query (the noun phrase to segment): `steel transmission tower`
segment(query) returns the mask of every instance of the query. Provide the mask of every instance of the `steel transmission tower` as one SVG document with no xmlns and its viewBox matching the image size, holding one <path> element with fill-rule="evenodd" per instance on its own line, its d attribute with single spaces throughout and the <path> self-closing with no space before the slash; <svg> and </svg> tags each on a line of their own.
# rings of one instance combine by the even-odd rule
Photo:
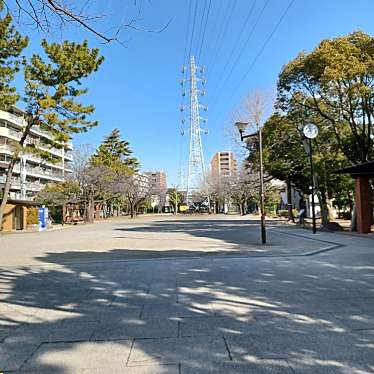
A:
<svg viewBox="0 0 374 374">
<path fill-rule="evenodd" d="M 203 96 L 205 93 L 204 89 L 200 87 L 205 85 L 205 79 L 203 78 L 204 68 L 196 66 L 194 56 L 190 56 L 189 77 L 187 78 L 183 77 L 182 82 L 182 95 L 185 96 L 185 89 L 187 84 L 189 91 L 189 105 L 182 105 L 181 110 L 182 111 L 189 107 L 189 122 L 190 120 L 189 133 L 190 137 L 189 144 L 188 169 L 187 180 L 187 202 L 189 206 L 193 205 L 192 197 L 194 192 L 198 191 L 205 179 L 205 167 L 201 135 L 202 132 L 207 133 L 207 130 L 201 128 L 200 123 L 201 119 L 206 124 L 206 118 L 201 117 L 199 113 L 200 109 L 207 111 L 207 106 L 203 105 L 199 103 L 199 95 Z M 183 75 L 187 70 L 183 66 L 182 71 Z M 185 119 L 182 119 L 182 123 L 184 123 Z M 185 133 L 182 129 L 182 135 Z"/>
</svg>

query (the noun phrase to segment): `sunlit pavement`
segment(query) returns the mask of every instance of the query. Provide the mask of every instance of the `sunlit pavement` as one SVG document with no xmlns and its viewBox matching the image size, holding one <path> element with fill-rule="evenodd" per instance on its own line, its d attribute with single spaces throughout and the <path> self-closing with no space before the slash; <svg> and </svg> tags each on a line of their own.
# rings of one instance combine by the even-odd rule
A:
<svg viewBox="0 0 374 374">
<path fill-rule="evenodd" d="M 5 235 L 0 237 L 1 278 L 0 283 L 0 371 L 23 373 L 277 373 L 374 373 L 374 240 L 341 234 L 319 233 L 314 236 L 308 231 L 288 227 L 277 222 L 268 222 L 268 246 L 260 246 L 258 221 L 226 216 L 205 217 L 149 217 L 131 221 L 123 219 L 43 233 Z"/>
</svg>

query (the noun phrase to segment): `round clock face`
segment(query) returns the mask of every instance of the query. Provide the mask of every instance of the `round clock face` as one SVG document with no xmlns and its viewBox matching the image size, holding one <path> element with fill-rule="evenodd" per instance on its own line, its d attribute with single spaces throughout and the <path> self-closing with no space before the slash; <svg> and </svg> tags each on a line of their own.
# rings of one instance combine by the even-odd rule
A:
<svg viewBox="0 0 374 374">
<path fill-rule="evenodd" d="M 304 126 L 303 131 L 304 135 L 308 138 L 311 139 L 315 138 L 318 134 L 318 128 L 316 125 L 312 124 L 308 124 Z"/>
</svg>

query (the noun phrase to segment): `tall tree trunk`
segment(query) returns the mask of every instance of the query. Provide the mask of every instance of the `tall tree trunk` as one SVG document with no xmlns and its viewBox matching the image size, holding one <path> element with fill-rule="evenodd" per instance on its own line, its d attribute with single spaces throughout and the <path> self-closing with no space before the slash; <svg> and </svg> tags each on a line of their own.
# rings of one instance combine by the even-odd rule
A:
<svg viewBox="0 0 374 374">
<path fill-rule="evenodd" d="M 94 211 L 95 207 L 93 195 L 92 197 L 90 193 L 88 196 L 87 214 L 87 218 L 86 222 L 91 223 L 95 222 L 94 221 Z"/>
<path fill-rule="evenodd" d="M 322 227 L 326 227 L 328 225 L 329 221 L 329 213 L 327 203 L 326 192 L 323 190 L 325 189 L 320 189 L 320 190 L 317 194 L 320 206 L 321 212 L 321 221 L 322 219 L 321 225 Z"/>
<path fill-rule="evenodd" d="M 8 166 L 8 171 L 7 169 L 5 184 L 3 190 L 3 194 L 0 206 L 0 231 L 4 230 L 3 229 L 3 218 L 5 210 L 6 205 L 8 200 L 8 196 L 10 191 L 12 178 L 13 170 L 18 158 L 18 155 L 13 157 Z"/>
<path fill-rule="evenodd" d="M 357 214 L 356 203 L 354 202 L 353 206 L 351 219 L 350 228 L 351 231 L 357 231 Z"/>
<path fill-rule="evenodd" d="M 245 202 L 244 202 L 242 203 L 241 204 L 241 215 L 244 216 L 246 214 L 245 209 Z"/>
<path fill-rule="evenodd" d="M 331 221 L 335 219 L 336 217 L 335 213 L 331 199 L 330 200 L 327 196 L 326 200 L 328 213 L 329 221 Z"/>
<path fill-rule="evenodd" d="M 291 182 L 288 178 L 287 180 L 287 199 L 288 217 L 288 221 L 290 221 L 295 222 L 295 221 L 293 213 L 292 193 L 292 187 Z"/>
</svg>

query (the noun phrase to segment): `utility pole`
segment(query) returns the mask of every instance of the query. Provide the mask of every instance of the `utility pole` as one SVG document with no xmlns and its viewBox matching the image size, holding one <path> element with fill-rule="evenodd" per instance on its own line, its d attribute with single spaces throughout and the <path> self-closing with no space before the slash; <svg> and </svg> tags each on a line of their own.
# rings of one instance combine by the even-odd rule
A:
<svg viewBox="0 0 374 374">
<path fill-rule="evenodd" d="M 175 191 L 175 215 L 179 214 L 178 213 L 178 191 L 176 186 Z"/>
<path fill-rule="evenodd" d="M 190 115 L 189 116 L 190 123 L 189 130 L 190 134 L 187 183 L 187 204 L 189 207 L 193 206 L 193 193 L 197 191 L 201 185 L 202 182 L 205 182 L 205 168 L 202 143 L 201 138 L 201 131 L 208 132 L 200 128 L 200 120 L 206 123 L 206 119 L 201 117 L 199 111 L 201 107 L 205 112 L 208 108 L 204 105 L 200 105 L 198 97 L 200 93 L 202 97 L 206 92 L 198 86 L 205 86 L 205 80 L 202 76 L 204 69 L 196 65 L 194 56 L 190 56 L 189 77 L 182 79 L 182 95 L 185 96 L 185 85 L 187 81 L 189 84 L 189 105 L 182 105 L 181 109 L 182 113 L 186 107 L 189 108 Z M 184 66 L 181 73 L 185 73 L 186 69 Z M 183 118 L 182 123 L 186 122 Z"/>
<path fill-rule="evenodd" d="M 262 244 L 266 244 L 266 236 L 265 215 L 265 211 L 264 194 L 264 190 L 263 169 L 263 157 L 262 136 L 262 128 L 257 123 L 257 127 L 259 136 L 259 146 L 260 168 L 260 194 L 261 216 L 261 236 Z"/>
<path fill-rule="evenodd" d="M 257 133 L 245 135 L 244 132 L 248 125 L 248 122 L 236 122 L 235 125 L 240 133 L 240 137 L 241 141 L 245 140 L 258 135 L 259 143 L 259 147 L 260 169 L 260 199 L 261 221 L 261 240 L 262 244 L 266 244 L 266 235 L 265 214 L 265 206 L 264 199 L 265 201 L 264 191 L 263 168 L 263 158 L 262 135 L 262 129 L 257 122 L 256 125 L 257 129 Z"/>
</svg>

